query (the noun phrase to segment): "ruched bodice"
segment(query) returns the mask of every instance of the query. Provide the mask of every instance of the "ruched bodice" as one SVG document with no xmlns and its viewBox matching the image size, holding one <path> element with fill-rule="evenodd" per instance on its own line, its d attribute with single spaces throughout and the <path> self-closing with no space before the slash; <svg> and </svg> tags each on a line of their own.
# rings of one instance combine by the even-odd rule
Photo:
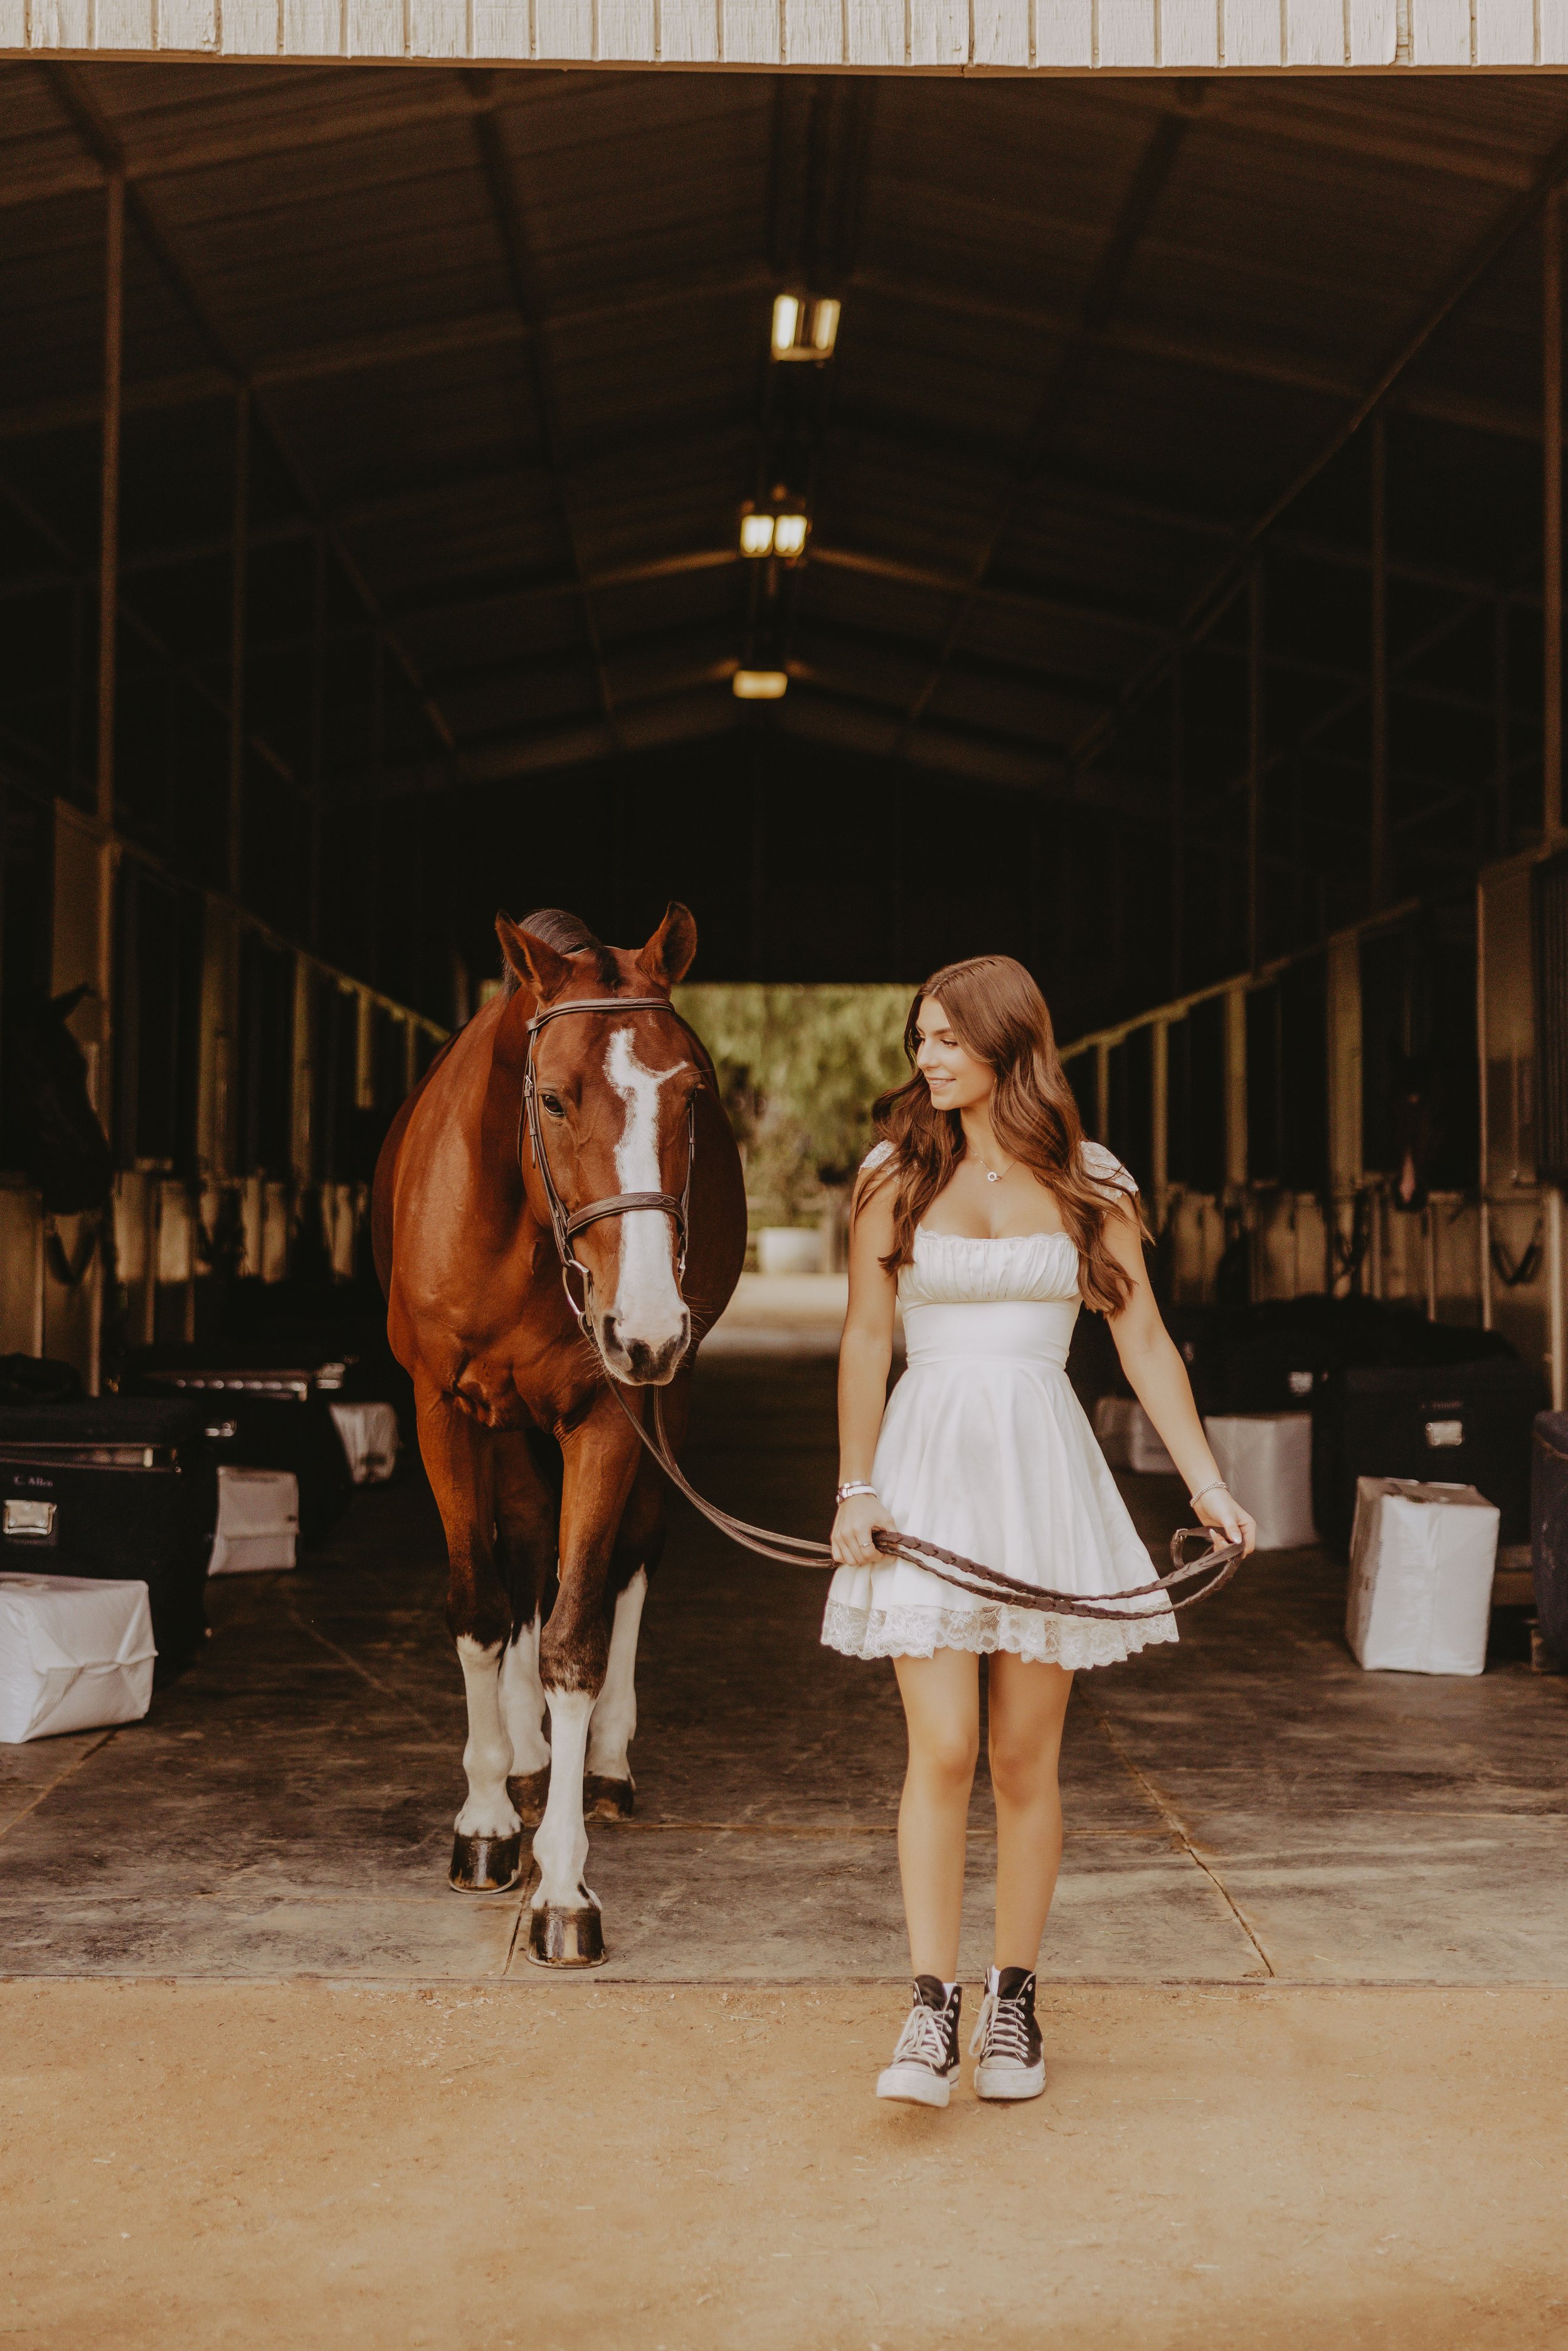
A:
<svg viewBox="0 0 1568 2351">
<path fill-rule="evenodd" d="M 1079 1304 L 1077 1249 L 1066 1234 L 1036 1234 L 992 1238 L 935 1233 L 921 1226 L 915 1233 L 913 1262 L 902 1270 L 897 1283 L 910 1365 L 967 1357 L 1024 1360 L 1059 1371 L 1064 1368 Z"/>
<path fill-rule="evenodd" d="M 1064 1372 L 1081 1301 L 1078 1249 L 1065 1232 L 977 1238 L 919 1228 L 898 1282 L 908 1366 L 887 1403 L 873 1479 L 892 1520 L 903 1530 L 1039 1586 L 1087 1597 L 1109 1597 L 1148 1581 L 1154 1570 Z M 1176 1620 L 1166 1606 L 1142 1602 L 1113 1622 L 1056 1616 L 981 1602 L 904 1562 L 834 1573 L 822 1638 L 851 1656 L 929 1655 L 937 1647 L 1004 1650 L 1074 1667 L 1109 1663 L 1150 1642 L 1175 1639 Z M 1085 1144 L 1084 1167 L 1109 1192 L 1136 1188 L 1107 1151 Z"/>
</svg>

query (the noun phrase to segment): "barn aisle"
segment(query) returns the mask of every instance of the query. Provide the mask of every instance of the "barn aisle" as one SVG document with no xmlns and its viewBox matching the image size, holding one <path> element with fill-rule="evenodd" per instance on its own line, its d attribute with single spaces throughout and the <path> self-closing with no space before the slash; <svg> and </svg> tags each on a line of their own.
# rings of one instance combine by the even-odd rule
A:
<svg viewBox="0 0 1568 2351">
<path fill-rule="evenodd" d="M 1260 1560 L 1208 1612 L 1188 1617 L 1181 1647 L 1079 1681 L 1063 1763 L 1070 1840 L 1041 1973 L 1062 1983 L 1563 1983 L 1568 1975 L 1568 1686 L 1502 1659 L 1479 1683 L 1362 1675 L 1339 1640 L 1343 1569 L 1312 1552 Z M 464 1731 L 460 1681 L 441 1618 L 440 1533 L 422 1480 L 408 1473 L 393 1488 L 361 1493 L 338 1542 L 292 1576 L 227 1579 L 212 1586 L 214 1636 L 202 1665 L 158 1696 L 147 1723 L 100 1738 L 38 1742 L 0 1759 L 0 1926 L 11 1975 L 543 1981 L 525 1959 L 517 1896 L 456 1897 L 444 1884 Z M 817 1640 L 823 1576 L 773 1569 L 733 1550 L 682 1507 L 644 1628 L 634 1823 L 594 1828 L 590 1878 L 604 1903 L 610 1959 L 600 1982 L 814 1983 L 901 1979 L 904 1959 L 893 1836 L 903 1749 L 893 1671 L 825 1653 Z M 779 1348 L 718 1354 L 704 1367 L 690 1461 L 706 1490 L 765 1522 L 810 1531 L 832 1479 L 832 1362 L 821 1351 Z M 974 1804 L 967 1971 L 983 1968 L 991 1825 L 983 1786 Z M 1165 1480 L 1127 1480 L 1144 1530 L 1157 1545 L 1182 1499 Z"/>
</svg>

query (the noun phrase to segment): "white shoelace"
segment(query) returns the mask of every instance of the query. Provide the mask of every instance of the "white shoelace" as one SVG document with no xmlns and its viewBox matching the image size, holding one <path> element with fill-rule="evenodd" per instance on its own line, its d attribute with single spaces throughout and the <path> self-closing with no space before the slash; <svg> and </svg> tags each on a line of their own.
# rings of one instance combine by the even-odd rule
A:
<svg viewBox="0 0 1568 2351">
<path fill-rule="evenodd" d="M 1030 2063 L 1028 2022 L 1022 2001 L 1003 1999 L 998 1993 L 988 1991 L 984 1996 L 969 2049 L 970 2056 L 983 2060 L 1005 2059 L 1027 2067 Z"/>
<path fill-rule="evenodd" d="M 913 2007 L 902 2031 L 894 2055 L 893 2064 L 913 2062 L 927 2064 L 938 2072 L 946 2072 L 950 2061 L 949 2043 L 945 2012 L 919 2003 Z"/>
</svg>

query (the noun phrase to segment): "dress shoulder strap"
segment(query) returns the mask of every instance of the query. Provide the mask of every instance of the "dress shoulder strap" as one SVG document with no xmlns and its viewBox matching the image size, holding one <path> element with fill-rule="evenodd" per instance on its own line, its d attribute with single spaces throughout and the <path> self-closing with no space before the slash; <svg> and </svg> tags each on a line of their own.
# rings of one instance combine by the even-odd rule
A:
<svg viewBox="0 0 1568 2351">
<path fill-rule="evenodd" d="M 1086 1138 L 1082 1145 L 1082 1159 L 1085 1174 L 1109 1196 L 1120 1192 L 1136 1196 L 1139 1189 L 1136 1181 L 1126 1168 L 1106 1146 Z"/>
</svg>

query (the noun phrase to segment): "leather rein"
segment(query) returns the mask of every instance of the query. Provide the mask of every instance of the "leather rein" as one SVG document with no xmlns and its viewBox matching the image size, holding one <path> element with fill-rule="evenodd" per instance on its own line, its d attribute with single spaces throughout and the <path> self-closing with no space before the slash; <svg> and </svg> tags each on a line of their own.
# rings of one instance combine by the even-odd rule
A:
<svg viewBox="0 0 1568 2351">
<path fill-rule="evenodd" d="M 675 1226 L 677 1278 L 685 1274 L 695 1144 L 695 1096 L 688 1102 L 686 1174 L 682 1194 L 649 1191 L 612 1195 L 568 1212 L 552 1178 L 540 1121 L 534 1057 L 537 1032 L 557 1019 L 578 1014 L 612 1016 L 645 1011 L 663 1011 L 686 1027 L 665 997 L 581 999 L 541 1009 L 529 1023 L 517 1144 L 520 1171 L 525 1140 L 543 1186 L 560 1266 L 563 1290 L 580 1331 L 593 1346 L 611 1392 L 639 1439 L 674 1487 L 703 1517 L 740 1547 L 781 1564 L 811 1568 L 832 1563 L 830 1544 L 752 1525 L 708 1500 L 691 1485 L 671 1450 L 664 1424 L 662 1389 L 651 1389 L 653 1432 L 632 1408 L 603 1358 L 590 1314 L 591 1275 L 571 1247 L 576 1234 L 601 1219 L 643 1212 L 667 1215 Z M 1051 1615 L 1124 1623 L 1197 1604 L 1221 1590 L 1236 1574 L 1244 1554 L 1239 1542 L 1210 1542 L 1211 1528 L 1185 1528 L 1171 1536 L 1171 1571 L 1147 1583 L 1092 1600 L 1033 1585 L 914 1536 L 878 1528 L 872 1541 L 885 1558 L 901 1560 L 983 1600 Z M 1180 1598 L 1171 1598 L 1172 1588 L 1189 1582 L 1199 1587 Z M 1199 1556 L 1189 1559 L 1186 1546 L 1198 1540 L 1208 1545 Z M 572 1271 L 582 1276 L 581 1303 L 572 1292 Z M 1150 1608 L 1124 1608 L 1120 1603 L 1149 1598 Z"/>
</svg>

